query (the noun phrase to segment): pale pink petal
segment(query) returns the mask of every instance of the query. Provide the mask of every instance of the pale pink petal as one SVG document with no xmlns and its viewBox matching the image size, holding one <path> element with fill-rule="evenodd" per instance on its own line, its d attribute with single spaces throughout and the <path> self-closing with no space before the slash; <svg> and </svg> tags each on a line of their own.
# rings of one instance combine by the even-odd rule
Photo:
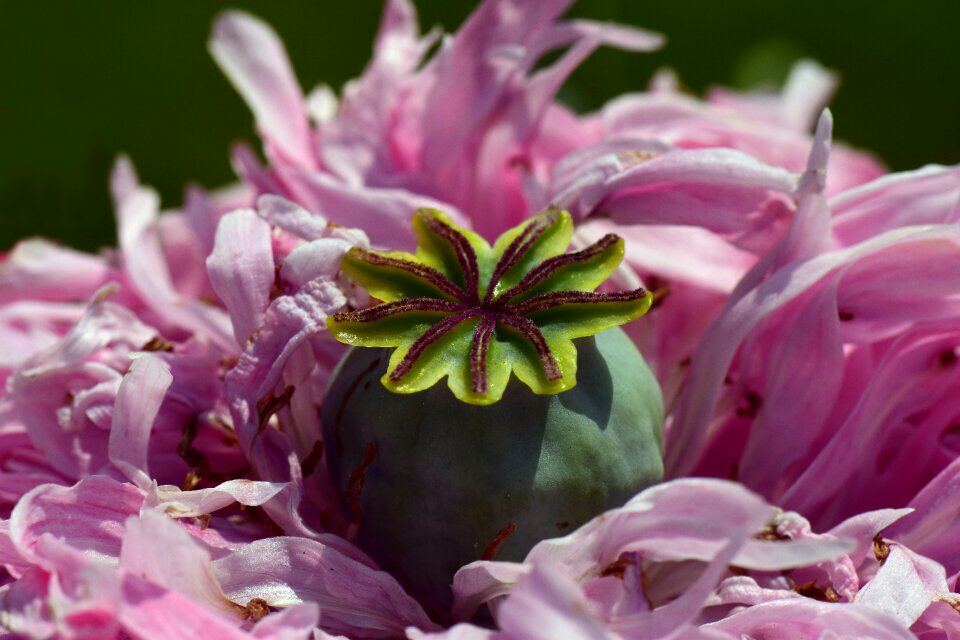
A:
<svg viewBox="0 0 960 640">
<path fill-rule="evenodd" d="M 455 573 L 453 580 L 453 588 L 455 599 L 450 613 L 455 620 L 466 620 L 472 617 L 481 604 L 491 602 L 508 594 L 522 576 L 527 575 L 532 569 L 531 565 L 501 561 L 497 562 L 477 561 L 464 566 Z"/>
<path fill-rule="evenodd" d="M 759 532 L 774 515 L 774 509 L 753 493 L 734 483 L 704 479 L 682 479 L 652 487 L 640 493 L 623 507 L 600 515 L 565 537 L 541 541 L 528 553 L 524 565 L 550 563 L 560 567 L 576 581 L 598 576 L 626 552 L 634 552 L 651 561 L 713 560 L 733 541 L 731 564 L 741 565 L 741 560 L 772 564 L 770 557 L 775 557 L 775 546 L 766 555 L 749 548 L 742 558 L 737 553 L 747 540 Z M 454 614 L 459 620 L 469 617 L 479 605 L 501 596 L 528 570 L 522 564 L 478 561 L 460 570 L 454 577 Z M 798 561 L 803 559 L 831 557 L 851 547 L 851 543 L 841 542 L 815 549 L 802 548 L 799 552 L 784 557 Z"/>
<path fill-rule="evenodd" d="M 235 428 L 244 449 L 249 451 L 259 430 L 260 417 L 257 407 L 259 402 L 273 392 L 280 381 L 284 366 L 295 351 L 312 336 L 327 331 L 324 322 L 327 315 L 343 306 L 346 300 L 338 288 L 330 282 L 315 279 L 293 295 L 279 297 L 271 303 L 256 339 L 246 348 L 239 361 L 227 376 L 228 394 L 232 401 Z M 252 463 L 266 466 L 260 470 L 266 479 L 286 481 L 286 453 L 282 460 L 263 458 L 253 455 Z M 270 468 L 276 469 L 278 463 L 282 469 L 279 478 Z"/>
<path fill-rule="evenodd" d="M 703 626 L 704 630 L 728 632 L 737 638 L 794 638 L 798 640 L 816 640 L 822 638 L 846 638 L 864 640 L 907 640 L 915 638 L 894 616 L 861 605 L 818 602 L 808 598 L 800 598 L 772 602 L 742 609 L 719 621 Z"/>
<path fill-rule="evenodd" d="M 92 557 L 48 533 L 37 539 L 37 551 L 51 571 L 46 601 L 46 606 L 57 627 L 57 638 L 114 637 L 118 630 L 117 612 L 121 607 L 119 578 L 114 565 Z"/>
<path fill-rule="evenodd" d="M 404 249 L 414 249 L 414 241 L 410 223 L 413 213 L 420 208 L 440 209 L 450 215 L 456 223 L 470 228 L 471 222 L 452 205 L 433 198 L 402 189 L 361 187 L 345 184 L 326 174 L 290 168 L 279 168 L 276 173 L 289 197 L 311 211 L 317 212 L 327 219 L 343 226 L 361 228 L 368 234 L 372 243 L 379 246 Z"/>
<path fill-rule="evenodd" d="M 917 493 L 908 506 L 915 511 L 892 526 L 887 535 L 909 548 L 943 564 L 949 576 L 960 571 L 960 556 L 954 543 L 960 523 L 960 459 L 955 459 Z"/>
<path fill-rule="evenodd" d="M 531 573 L 520 580 L 510 596 L 497 608 L 497 623 L 501 630 L 516 640 L 546 640 L 558 638 L 575 638 L 587 640 L 605 640 L 611 637 L 606 627 L 593 610 L 595 608 L 575 581 L 560 568 L 544 563 L 535 565 Z"/>
<path fill-rule="evenodd" d="M 128 634 L 138 638 L 161 638 L 172 640 L 196 640 L 200 638 L 207 640 L 249 640 L 250 635 L 239 629 L 239 617 L 235 622 L 174 591 L 170 591 L 132 574 L 124 574 L 121 586 L 121 594 L 124 604 L 118 613 L 119 620 Z"/>
<path fill-rule="evenodd" d="M 84 308 L 81 304 L 24 300 L 0 306 L 0 344 L 5 345 L 0 355 L 0 384 L 5 379 L 4 370 L 8 371 L 22 364 L 30 357 L 52 346 L 79 320 L 82 315 Z"/>
<path fill-rule="evenodd" d="M 708 600 L 707 605 L 727 605 L 731 604 L 744 605 L 756 605 L 764 603 L 787 599 L 805 597 L 795 591 L 782 588 L 769 588 L 761 586 L 753 577 L 749 576 L 734 575 L 724 578 L 718 585 L 715 596 Z"/>
<path fill-rule="evenodd" d="M 758 93 L 735 93 L 731 91 L 717 88 L 711 90 L 708 95 L 708 102 L 736 110 L 740 115 L 755 120 L 759 119 L 797 131 L 806 131 L 811 128 L 819 114 L 827 104 L 835 91 L 838 83 L 837 76 L 812 60 L 800 60 L 793 65 L 782 89 L 776 94 Z"/>
<path fill-rule="evenodd" d="M 411 627 L 406 630 L 408 640 L 510 640 L 502 634 L 492 630 L 465 623 L 458 623 L 443 631 L 427 632 Z"/>
<path fill-rule="evenodd" d="M 650 224 L 693 225 L 708 229 L 751 249 L 767 248 L 779 234 L 791 215 L 782 195 L 793 193 L 796 179 L 789 172 L 764 164 L 745 154 L 729 149 L 678 150 L 642 159 L 622 158 L 620 171 L 590 183 L 578 181 L 564 192 L 554 194 L 550 200 L 581 219 L 597 211 L 618 224 Z"/>
<path fill-rule="evenodd" d="M 10 536 L 9 527 L 9 522 L 5 520 L 0 520 L 0 564 L 8 568 L 15 567 L 26 567 L 28 563 L 17 550 Z"/>
<path fill-rule="evenodd" d="M 265 617 L 256 623 L 251 631 L 251 637 L 267 640 L 301 640 L 313 634 L 315 628 L 321 615 L 319 606 L 312 602 L 304 602 L 281 610 Z"/>
<path fill-rule="evenodd" d="M 145 354 L 135 359 L 119 386 L 114 407 L 109 442 L 109 455 L 111 462 L 139 487 L 145 489 L 149 486 L 151 477 L 147 466 L 147 455 L 151 429 L 166 393 L 173 379 L 169 369 L 158 357 Z"/>
<path fill-rule="evenodd" d="M 267 24 L 249 14 L 238 11 L 229 11 L 220 15 L 215 23 L 209 44 L 209 50 L 224 72 L 247 102 L 254 114 L 258 128 L 268 143 L 268 148 L 278 153 L 279 159 L 299 166 L 312 167 L 316 165 L 307 116 L 303 104 L 303 95 L 292 70 L 285 49 L 277 36 Z"/>
<path fill-rule="evenodd" d="M 254 542 L 226 557 L 213 562 L 214 571 L 227 596 L 235 602 L 244 603 L 253 598 L 262 598 L 272 606 L 284 607 L 306 601 L 319 603 L 322 612 L 320 627 L 333 633 L 356 634 L 372 638 L 400 636 L 409 625 L 428 630 L 436 629 L 418 604 L 408 596 L 389 574 L 371 569 L 318 542 L 302 538 L 276 537 Z"/>
<path fill-rule="evenodd" d="M 830 200 L 830 207 L 834 217 L 832 230 L 837 242 L 843 245 L 850 245 L 863 241 L 872 236 L 899 227 L 927 224 L 947 224 L 960 222 L 960 167 L 928 166 L 915 171 L 892 174 L 833 196 Z"/>
<path fill-rule="evenodd" d="M 734 539 L 721 550 L 709 563 L 693 583 L 677 598 L 650 611 L 644 611 L 618 618 L 611 626 L 626 637 L 656 639 L 674 634 L 691 624 L 721 579 L 743 541 Z"/>
<path fill-rule="evenodd" d="M 271 233 L 269 225 L 252 210 L 243 209 L 225 215 L 217 228 L 213 251 L 206 260 L 206 266 L 214 289 L 230 315 L 237 344 L 242 345 L 254 332 L 270 299 L 270 293 L 275 277 L 274 262 L 271 244 Z"/>
<path fill-rule="evenodd" d="M 226 481 L 212 488 L 185 491 L 171 486 L 150 487 L 144 506 L 153 509 L 173 518 L 188 518 L 209 514 L 236 503 L 248 506 L 261 506 L 277 496 L 288 485 L 283 483 L 255 481 L 240 478 Z"/>
<path fill-rule="evenodd" d="M 159 212 L 159 198 L 154 190 L 140 186 L 130 160 L 122 157 L 116 162 L 111 179 L 111 187 L 115 203 L 118 227 L 120 251 L 123 257 L 123 267 L 139 297 L 160 319 L 182 329 L 201 334 L 229 353 L 237 348 L 229 336 L 228 318 L 222 311 L 212 306 L 182 296 L 174 289 L 169 268 L 163 253 L 156 223 Z"/>
<path fill-rule="evenodd" d="M 107 261 L 100 257 L 90 255 L 57 245 L 47 240 L 37 238 L 20 241 L 0 263 L 0 304 L 20 299 L 67 301 L 83 301 L 90 297 L 111 278 L 116 278 L 119 274 L 108 266 Z"/>
<path fill-rule="evenodd" d="M 283 281 L 295 289 L 302 287 L 312 280 L 319 278 L 324 278 L 330 280 L 336 280 L 343 255 L 352 247 L 350 242 L 340 239 L 329 238 L 302 244 L 292 250 L 284 261 L 279 275 Z"/>
<path fill-rule="evenodd" d="M 323 216 L 309 212 L 300 205 L 280 196 L 267 193 L 260 196 L 257 200 L 257 210 L 270 224 L 293 234 L 298 237 L 308 241 L 316 240 L 328 237 L 331 228 L 328 222 Z"/>
<path fill-rule="evenodd" d="M 177 593 L 193 602 L 227 614 L 236 614 L 236 606 L 228 601 L 214 575 L 209 554 L 189 533 L 174 521 L 153 511 L 145 511 L 138 517 L 131 517 L 126 520 L 120 556 L 120 568 L 153 584 Z"/>
<path fill-rule="evenodd" d="M 5 640 L 18 640 L 24 636 L 34 638 L 53 638 L 57 631 L 46 601 L 49 588 L 50 574 L 38 568 L 30 568 L 14 584 L 0 586 L 0 635 Z M 20 635 L 6 635 L 7 630 Z"/>
<path fill-rule="evenodd" d="M 943 567 L 932 560 L 912 553 L 900 545 L 892 545 L 886 559 L 874 578 L 861 589 L 857 596 L 857 602 L 894 616 L 906 627 L 910 627 L 923 613 L 931 603 L 934 595 L 948 593 Z"/>
<path fill-rule="evenodd" d="M 873 549 L 874 539 L 877 535 L 892 527 L 885 535 L 899 539 L 894 532 L 900 529 L 900 523 L 905 524 L 911 520 L 908 516 L 914 510 L 907 508 L 902 509 L 883 509 L 855 515 L 832 528 L 828 533 L 833 536 L 853 540 L 857 543 L 857 547 L 847 554 L 854 565 L 859 565 Z M 912 545 L 901 540 L 907 547 Z"/>
<path fill-rule="evenodd" d="M 38 539 L 46 533 L 62 538 L 74 549 L 85 551 L 93 556 L 111 559 L 118 558 L 126 519 L 138 513 L 143 500 L 143 494 L 133 486 L 104 476 L 88 476 L 72 487 L 44 485 L 28 493 L 15 507 L 10 518 L 10 536 L 19 553 L 26 559 L 38 558 L 34 548 Z"/>
</svg>

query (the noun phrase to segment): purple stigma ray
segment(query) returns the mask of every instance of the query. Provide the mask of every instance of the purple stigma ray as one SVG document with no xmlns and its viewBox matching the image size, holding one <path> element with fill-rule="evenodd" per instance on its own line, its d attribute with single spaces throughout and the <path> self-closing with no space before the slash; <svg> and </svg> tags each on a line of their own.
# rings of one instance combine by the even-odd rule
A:
<svg viewBox="0 0 960 640">
<path fill-rule="evenodd" d="M 373 322 L 392 315 L 409 312 L 445 312 L 452 313 L 462 309 L 462 305 L 445 299 L 424 297 L 416 297 L 382 304 L 359 310 L 334 313 L 334 320 L 338 322 L 353 322 L 358 323 Z"/>
<path fill-rule="evenodd" d="M 543 234 L 556 223 L 559 215 L 557 211 L 551 211 L 548 215 L 530 224 L 512 241 L 496 264 L 485 294 L 484 304 L 490 304 L 493 298 L 493 293 L 497 285 L 506 273 L 517 264 Z"/>
<path fill-rule="evenodd" d="M 474 393 L 485 394 L 489 387 L 487 360 L 490 342 L 496 328 L 496 320 L 488 314 L 482 317 L 476 328 L 471 346 L 470 358 L 471 372 L 471 388 Z"/>
<path fill-rule="evenodd" d="M 454 251 L 461 270 L 464 276 L 466 292 L 468 296 L 471 295 L 476 296 L 479 289 L 479 270 L 476 253 L 466 237 L 440 219 L 427 215 L 421 216 L 429 229 L 445 241 Z"/>
<path fill-rule="evenodd" d="M 532 289 L 561 269 L 572 266 L 583 264 L 602 254 L 619 241 L 619 237 L 614 234 L 607 234 L 595 243 L 578 252 L 556 256 L 545 261 L 526 274 L 517 285 L 496 297 L 498 302 L 507 303 L 511 299 Z"/>
<path fill-rule="evenodd" d="M 566 305 L 587 304 L 595 304 L 600 305 L 609 303 L 632 302 L 647 296 L 647 292 L 643 287 L 630 291 L 605 292 L 561 291 L 539 295 L 517 304 L 507 307 L 509 313 L 521 316 Z"/>
<path fill-rule="evenodd" d="M 462 322 L 478 314 L 478 309 L 466 308 L 453 315 L 445 317 L 431 327 L 413 342 L 405 355 L 389 375 L 391 381 L 398 382 L 411 370 L 425 350 Z"/>
<path fill-rule="evenodd" d="M 533 321 L 523 317 L 510 315 L 501 317 L 497 320 L 515 329 L 536 349 L 544 372 L 549 381 L 554 382 L 564 377 L 543 334 Z"/>
<path fill-rule="evenodd" d="M 354 255 L 371 265 L 379 267 L 389 267 L 404 271 L 417 278 L 433 286 L 441 292 L 463 302 L 468 302 L 468 298 L 464 291 L 452 282 L 443 274 L 430 266 L 406 260 L 384 256 L 377 253 L 360 249 L 353 249 Z"/>
</svg>

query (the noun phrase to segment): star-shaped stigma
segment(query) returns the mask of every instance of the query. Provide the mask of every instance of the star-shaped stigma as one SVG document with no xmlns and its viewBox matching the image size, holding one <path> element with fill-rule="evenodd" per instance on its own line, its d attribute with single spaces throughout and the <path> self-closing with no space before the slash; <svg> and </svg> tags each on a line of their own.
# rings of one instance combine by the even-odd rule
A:
<svg viewBox="0 0 960 640">
<path fill-rule="evenodd" d="M 351 249 L 342 261 L 342 270 L 383 303 L 361 310 L 340 312 L 326 319 L 331 333 L 339 341 L 356 346 L 396 347 L 381 383 L 396 393 L 411 393 L 427 389 L 448 375 L 448 385 L 459 400 L 472 404 L 491 404 L 500 400 L 512 372 L 537 394 L 557 393 L 576 385 L 576 348 L 572 341 L 630 321 L 648 310 L 652 297 L 646 290 L 600 293 L 593 291 L 616 269 L 623 257 L 623 240 L 610 233 L 589 247 L 567 254 L 574 227 L 569 213 L 551 208 L 501 235 L 492 247 L 476 233 L 455 225 L 443 212 L 425 209 L 415 212 L 412 223 L 418 240 L 417 254 Z"/>
</svg>

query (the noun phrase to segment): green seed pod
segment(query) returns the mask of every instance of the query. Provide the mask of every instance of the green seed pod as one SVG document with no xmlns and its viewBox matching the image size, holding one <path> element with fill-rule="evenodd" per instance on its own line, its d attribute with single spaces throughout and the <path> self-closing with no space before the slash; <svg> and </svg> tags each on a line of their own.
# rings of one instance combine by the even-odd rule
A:
<svg viewBox="0 0 960 640">
<path fill-rule="evenodd" d="M 445 608 L 451 601 L 450 583 L 457 568 L 484 557 L 518 561 L 540 540 L 565 534 L 604 510 L 619 506 L 636 493 L 662 479 L 661 441 L 662 403 L 658 384 L 630 339 L 618 328 L 577 340 L 579 384 L 571 390 L 555 395 L 536 395 L 515 379 L 508 385 L 499 403 L 487 406 L 465 405 L 439 385 L 413 396 L 392 393 L 377 381 L 386 372 L 389 354 L 385 349 L 351 349 L 336 371 L 323 406 L 322 419 L 331 472 L 357 522 L 357 543 L 422 602 Z"/>
<path fill-rule="evenodd" d="M 652 304 L 646 290 L 598 293 L 594 291 L 623 260 L 623 241 L 611 233 L 585 249 L 567 255 L 574 225 L 568 213 L 551 209 L 504 233 L 492 247 L 476 234 L 455 225 L 441 212 L 421 209 L 412 220 L 419 243 L 417 254 L 350 250 L 341 268 L 383 303 L 362 310 L 339 312 L 326 320 L 333 337 L 358 347 L 392 347 L 396 349 L 352 349 L 334 372 L 322 410 L 325 450 L 334 481 L 340 487 L 360 545 L 427 605 L 443 608 L 451 603 L 450 583 L 457 568 L 482 558 L 520 560 L 537 541 L 562 534 L 600 512 L 616 506 L 662 477 L 662 402 L 658 384 L 633 344 L 617 326 L 642 315 Z M 449 390 L 434 385 L 445 377 Z"/>
</svg>

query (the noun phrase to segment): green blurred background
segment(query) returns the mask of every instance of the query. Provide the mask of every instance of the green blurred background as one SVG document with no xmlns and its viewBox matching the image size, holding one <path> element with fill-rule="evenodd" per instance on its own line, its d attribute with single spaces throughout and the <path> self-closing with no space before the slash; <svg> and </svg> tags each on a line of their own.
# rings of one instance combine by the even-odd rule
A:
<svg viewBox="0 0 960 640">
<path fill-rule="evenodd" d="M 0 252 L 27 235 L 44 235 L 87 250 L 113 244 L 115 231 L 106 183 L 109 166 L 120 151 L 131 155 L 144 182 L 159 189 L 165 206 L 176 207 L 189 180 L 214 188 L 232 180 L 226 151 L 235 138 L 255 140 L 250 113 L 207 54 L 206 43 L 213 17 L 224 7 L 244 8 L 269 21 L 283 38 L 305 91 L 322 81 L 336 88 L 360 73 L 368 59 L 381 8 L 380 1 L 322 2 L 103 0 L 0 1 L 0 221 Z M 704 0 L 582 0 L 571 14 L 634 24 L 667 34 L 666 49 L 646 56 L 605 49 L 597 54 L 574 75 L 561 97 L 580 110 L 592 109 L 621 92 L 644 88 L 652 73 L 662 66 L 674 67 L 687 88 L 698 93 L 714 83 L 746 88 L 765 82 L 780 82 L 794 59 L 808 56 L 841 73 L 842 85 L 833 103 L 836 136 L 877 153 L 893 170 L 909 169 L 933 162 L 953 164 L 960 161 L 960 64 L 960 3 L 838 0 L 708 2 Z M 461 0 L 420 0 L 417 5 L 424 30 L 439 23 L 452 32 L 475 4 Z"/>
</svg>

